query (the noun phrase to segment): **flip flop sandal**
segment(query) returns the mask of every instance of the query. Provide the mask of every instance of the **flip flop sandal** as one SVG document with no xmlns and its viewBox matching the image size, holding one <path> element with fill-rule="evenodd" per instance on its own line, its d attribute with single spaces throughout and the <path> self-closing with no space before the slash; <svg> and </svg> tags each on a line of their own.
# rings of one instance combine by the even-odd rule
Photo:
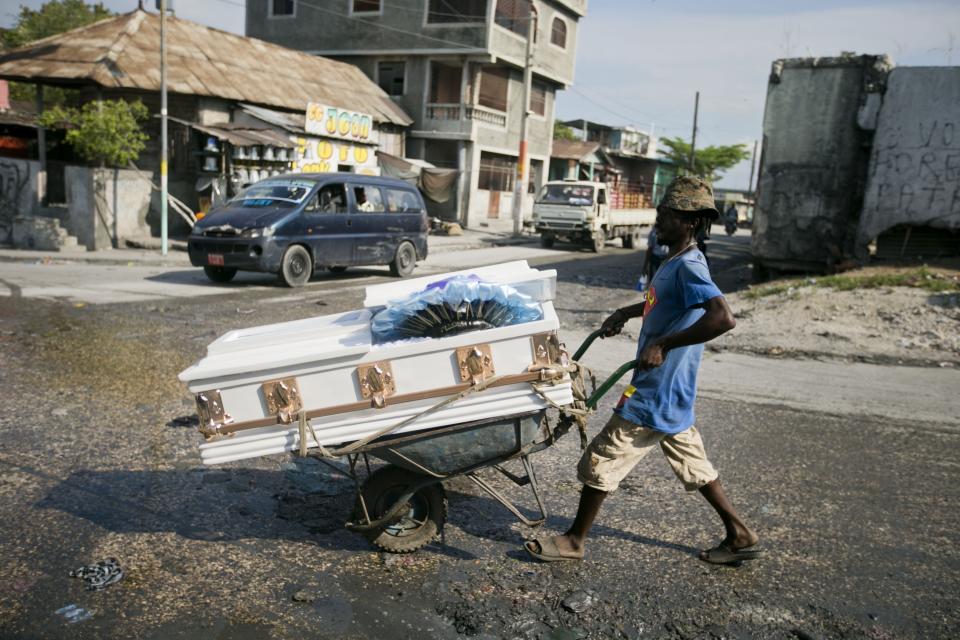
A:
<svg viewBox="0 0 960 640">
<path fill-rule="evenodd" d="M 524 547 L 531 556 L 539 560 L 546 562 L 571 561 L 582 561 L 583 555 L 575 555 L 574 552 L 568 552 L 560 550 L 556 544 L 553 537 L 542 537 L 525 543 Z M 535 550 L 535 545 L 539 545 L 539 551 Z"/>
<path fill-rule="evenodd" d="M 744 561 L 757 559 L 763 555 L 762 550 L 749 548 L 735 550 L 724 544 L 718 546 L 700 553 L 700 559 L 711 564 L 732 564 Z"/>
</svg>

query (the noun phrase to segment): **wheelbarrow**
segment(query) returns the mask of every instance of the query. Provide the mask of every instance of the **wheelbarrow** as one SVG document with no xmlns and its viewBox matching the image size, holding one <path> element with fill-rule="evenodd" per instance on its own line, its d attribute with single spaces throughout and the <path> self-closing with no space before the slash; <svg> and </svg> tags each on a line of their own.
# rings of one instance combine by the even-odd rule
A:
<svg viewBox="0 0 960 640">
<path fill-rule="evenodd" d="M 576 422 L 574 417 L 562 414 L 555 428 L 551 429 L 547 417 L 547 409 L 533 412 L 447 426 L 407 435 L 389 436 L 375 440 L 346 454 L 347 472 L 357 490 L 353 517 L 345 526 L 363 535 L 377 548 L 394 553 L 412 552 L 427 544 L 442 531 L 447 515 L 447 503 L 443 481 L 463 475 L 507 509 L 523 524 L 534 527 L 546 522 L 547 513 L 530 456 L 551 446 Z M 518 486 L 530 486 L 540 516 L 532 520 L 525 516 L 511 501 L 478 473 L 489 468 L 494 469 Z M 620 367 L 590 394 L 583 403 L 587 410 L 594 410 L 599 399 L 636 363 L 632 359 Z M 573 360 L 577 361 L 601 333 L 599 329 L 591 334 L 574 354 Z M 524 475 L 516 475 L 502 465 L 519 458 Z M 372 457 L 387 463 L 372 472 L 368 459 Z M 319 461 L 343 473 L 343 468 L 322 457 L 316 457 Z"/>
</svg>

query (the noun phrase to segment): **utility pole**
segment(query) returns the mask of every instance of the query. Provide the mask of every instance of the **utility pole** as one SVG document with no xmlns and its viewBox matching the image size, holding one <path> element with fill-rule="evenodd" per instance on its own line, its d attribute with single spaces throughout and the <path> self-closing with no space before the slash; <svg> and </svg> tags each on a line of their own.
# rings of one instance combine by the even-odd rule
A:
<svg viewBox="0 0 960 640">
<path fill-rule="evenodd" d="M 160 64 L 161 86 L 161 155 L 160 166 L 161 198 L 161 241 L 162 255 L 167 255 L 168 251 L 168 177 L 167 172 L 168 166 L 168 137 L 167 104 L 166 61 L 166 51 L 165 36 L 167 8 L 167 0 L 160 0 Z"/>
<path fill-rule="evenodd" d="M 699 96 L 699 91 L 697 91 L 695 97 L 695 107 L 694 114 L 692 135 L 690 156 L 689 163 L 689 171 L 694 172 L 695 160 L 696 141 L 697 127 Z"/>
<path fill-rule="evenodd" d="M 532 0 L 528 3 L 530 8 L 528 19 L 524 72 L 524 84 L 519 152 L 515 178 L 513 208 L 513 232 L 515 236 L 520 235 L 522 227 L 523 209 L 523 201 L 526 193 L 529 176 L 528 143 L 528 125 L 532 79 L 532 72 L 533 42 L 535 35 L 537 11 Z"/>
<path fill-rule="evenodd" d="M 756 157 L 758 141 L 755 140 L 751 157 L 751 169 L 749 181 L 748 186 L 748 193 L 752 198 L 753 188 L 753 181 L 755 173 L 756 161 Z"/>
</svg>

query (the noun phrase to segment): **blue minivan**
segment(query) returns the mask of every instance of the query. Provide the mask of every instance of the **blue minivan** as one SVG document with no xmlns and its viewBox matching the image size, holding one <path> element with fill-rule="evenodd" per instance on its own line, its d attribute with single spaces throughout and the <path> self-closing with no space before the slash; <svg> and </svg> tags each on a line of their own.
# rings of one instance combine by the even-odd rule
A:
<svg viewBox="0 0 960 640">
<path fill-rule="evenodd" d="M 418 189 L 398 179 L 345 173 L 318 174 L 286 174 L 266 179 L 251 185 L 230 201 L 214 209 L 196 223 L 188 242 L 188 252 L 193 266 L 202 266 L 207 277 L 214 282 L 228 282 L 241 270 L 276 273 L 287 286 L 300 287 L 308 282 L 316 269 L 326 268 L 337 273 L 355 265 L 388 265 L 393 276 L 406 277 L 412 274 L 417 261 L 427 258 L 428 221 L 425 204 Z"/>
</svg>

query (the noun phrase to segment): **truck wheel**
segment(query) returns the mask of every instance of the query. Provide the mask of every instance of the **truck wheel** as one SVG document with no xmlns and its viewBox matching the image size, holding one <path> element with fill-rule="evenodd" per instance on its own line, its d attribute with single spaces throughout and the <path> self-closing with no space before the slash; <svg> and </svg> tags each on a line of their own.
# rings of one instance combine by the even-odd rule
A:
<svg viewBox="0 0 960 640">
<path fill-rule="evenodd" d="M 405 278 L 410 276 L 415 269 L 417 256 L 415 247 L 409 241 L 404 241 L 399 246 L 393 260 L 390 264 L 390 273 L 395 277 Z"/>
<path fill-rule="evenodd" d="M 396 553 L 410 553 L 429 543 L 441 531 L 447 517 L 447 502 L 445 492 L 441 484 L 437 482 L 419 489 L 409 500 L 400 518 L 393 523 L 364 534 L 373 545 L 385 551 Z M 388 464 L 374 472 L 362 487 L 362 495 L 371 519 L 376 519 L 386 513 L 412 484 L 418 483 L 425 479 L 423 475 Z M 354 520 L 361 520 L 364 514 L 358 502 Z"/>
<path fill-rule="evenodd" d="M 542 247 L 547 248 L 551 248 L 554 246 L 555 240 L 554 236 L 550 234 L 542 234 L 540 237 L 540 243 Z"/>
<path fill-rule="evenodd" d="M 207 278 L 213 282 L 220 283 L 228 283 L 234 278 L 238 270 L 234 268 L 211 266 L 204 266 L 203 269 Z"/>
<path fill-rule="evenodd" d="M 629 249 L 634 249 L 639 248 L 641 239 L 640 230 L 634 229 L 622 237 L 623 243 L 623 247 Z"/>
<path fill-rule="evenodd" d="M 606 240 L 604 232 L 601 230 L 591 237 L 588 245 L 591 251 L 595 253 L 600 253 L 603 249 L 605 245 Z"/>
<path fill-rule="evenodd" d="M 300 245 L 291 245 L 284 253 L 281 264 L 281 270 L 279 275 L 282 282 L 288 286 L 294 288 L 303 287 L 310 279 L 313 272 L 313 263 L 310 255 L 306 248 Z"/>
</svg>

